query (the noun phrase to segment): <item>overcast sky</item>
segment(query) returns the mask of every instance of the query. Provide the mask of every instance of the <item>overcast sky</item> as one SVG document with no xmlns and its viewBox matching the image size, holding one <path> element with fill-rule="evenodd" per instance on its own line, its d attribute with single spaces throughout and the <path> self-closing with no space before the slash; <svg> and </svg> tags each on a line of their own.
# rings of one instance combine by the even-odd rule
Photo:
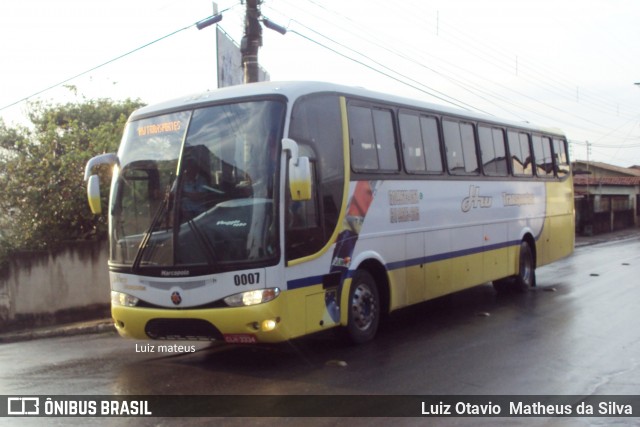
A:
<svg viewBox="0 0 640 427">
<path fill-rule="evenodd" d="M 640 165 L 640 88 L 633 85 L 640 80 L 640 1 L 632 0 L 486 0 L 401 0 L 394 2 L 378 0 L 264 0 L 262 14 L 291 30 L 284 36 L 265 28 L 259 59 L 274 80 L 324 80 L 374 89 L 518 120 L 563 129 L 572 143 L 572 158 L 587 159 L 586 140 L 591 144 L 590 159 L 623 166 Z M 38 92 L 203 19 L 212 13 L 211 0 L 20 0 L 0 3 L 0 47 L 2 54 L 2 78 L 0 82 L 0 116 L 9 124 L 23 121 L 27 105 L 24 98 L 65 102 L 73 99 L 69 90 L 59 85 L 36 96 Z M 213 27 L 200 31 L 193 26 L 70 81 L 84 97 L 139 98 L 150 104 L 187 93 L 216 89 L 215 32 Z M 238 41 L 242 38 L 244 6 L 237 1 L 218 0 L 219 10 L 225 10 L 220 26 Z"/>
</svg>

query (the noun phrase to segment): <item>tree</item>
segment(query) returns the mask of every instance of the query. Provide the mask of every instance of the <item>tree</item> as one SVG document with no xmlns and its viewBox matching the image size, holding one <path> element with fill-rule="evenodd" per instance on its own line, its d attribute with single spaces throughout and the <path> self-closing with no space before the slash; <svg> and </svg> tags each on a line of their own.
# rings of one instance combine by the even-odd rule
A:
<svg viewBox="0 0 640 427">
<path fill-rule="evenodd" d="M 73 103 L 51 105 L 40 102 L 30 104 L 29 117 L 32 127 L 19 126 L 10 128 L 0 119 L 0 186 L 3 190 L 0 196 L 0 257 L 9 250 L 28 249 L 51 249 L 63 241 L 105 236 L 106 224 L 104 218 L 93 216 L 88 207 L 83 177 L 85 164 L 93 155 L 116 151 L 128 116 L 143 104 L 138 100 L 115 101 L 107 99 L 99 99 Z"/>
</svg>

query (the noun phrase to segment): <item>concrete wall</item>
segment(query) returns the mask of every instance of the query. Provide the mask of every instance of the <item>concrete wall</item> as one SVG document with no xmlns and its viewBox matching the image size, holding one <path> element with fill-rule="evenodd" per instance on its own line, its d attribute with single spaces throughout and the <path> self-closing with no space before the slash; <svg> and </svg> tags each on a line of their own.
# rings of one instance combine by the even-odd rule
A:
<svg viewBox="0 0 640 427">
<path fill-rule="evenodd" d="M 77 242 L 69 244 L 65 249 L 54 252 L 25 252 L 14 255 L 10 260 L 8 266 L 0 271 L 0 331 L 20 326 L 36 326 L 54 323 L 64 320 L 72 320 L 102 316 L 108 312 L 107 308 L 110 301 L 110 292 L 107 265 L 108 251 L 107 242 Z"/>
</svg>

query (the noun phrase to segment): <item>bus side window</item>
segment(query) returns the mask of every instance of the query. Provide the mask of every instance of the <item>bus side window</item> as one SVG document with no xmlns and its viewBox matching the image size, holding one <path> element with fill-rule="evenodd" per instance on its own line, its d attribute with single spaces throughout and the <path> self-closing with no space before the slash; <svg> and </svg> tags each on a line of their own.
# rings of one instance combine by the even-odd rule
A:
<svg viewBox="0 0 640 427">
<path fill-rule="evenodd" d="M 511 159 L 513 172 L 515 176 L 524 176 L 531 177 L 533 173 L 532 160 L 528 134 L 515 131 L 508 131 L 508 143 Z"/>
<path fill-rule="evenodd" d="M 536 174 L 540 177 L 547 177 L 553 174 L 553 164 L 551 154 L 550 138 L 537 135 L 532 135 L 532 142 L 536 167 Z"/>
<path fill-rule="evenodd" d="M 438 125 L 436 118 L 427 116 L 420 116 L 409 113 L 399 113 L 399 120 L 404 159 L 407 171 L 411 173 L 441 173 L 443 169 L 441 160 Z"/>
<path fill-rule="evenodd" d="M 373 127 L 373 121 L 370 108 L 355 106 L 349 106 L 348 110 L 349 114 L 349 130 L 350 134 L 352 166 L 355 170 L 371 170 L 378 169 L 378 158 L 377 158 L 375 137 Z"/>
<path fill-rule="evenodd" d="M 352 162 L 353 169 L 357 171 L 370 171 L 397 172 L 399 167 L 392 113 L 390 110 L 349 105 L 348 109 Z"/>
<path fill-rule="evenodd" d="M 504 131 L 499 128 L 493 128 L 481 125 L 478 128 L 479 141 L 481 150 L 483 169 L 486 175 L 491 176 L 508 176 L 508 171 L 504 135 Z"/>
<path fill-rule="evenodd" d="M 553 140 L 554 162 L 554 166 L 558 177 L 562 178 L 569 174 L 570 170 L 570 164 L 568 158 L 565 142 L 564 140 L 554 138 Z"/>
<path fill-rule="evenodd" d="M 421 116 L 420 120 L 422 133 L 423 144 L 427 162 L 427 172 L 432 173 L 437 173 L 439 174 L 443 172 L 439 128 L 437 119 L 434 117 Z"/>
<path fill-rule="evenodd" d="M 392 114 L 390 110 L 377 109 L 373 109 L 373 120 L 376 139 L 376 143 L 378 158 L 381 171 L 397 172 L 399 169 L 398 156 Z"/>
<path fill-rule="evenodd" d="M 479 174 L 479 170 L 473 128 L 473 124 L 462 122 L 456 122 L 449 120 L 444 120 L 443 124 L 445 145 L 446 149 L 449 172 L 454 175 L 475 175 Z"/>
<path fill-rule="evenodd" d="M 426 162 L 419 117 L 418 115 L 399 113 L 399 124 L 405 165 L 408 172 L 426 172 Z"/>
</svg>

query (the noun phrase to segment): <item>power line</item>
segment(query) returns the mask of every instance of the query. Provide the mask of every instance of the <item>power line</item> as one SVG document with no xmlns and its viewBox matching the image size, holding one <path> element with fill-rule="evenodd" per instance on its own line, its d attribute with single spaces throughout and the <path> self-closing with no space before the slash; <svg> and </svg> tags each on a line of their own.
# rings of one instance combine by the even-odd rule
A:
<svg viewBox="0 0 640 427">
<path fill-rule="evenodd" d="M 397 78 L 377 68 L 371 66 L 350 56 L 346 55 L 294 30 L 289 30 L 292 32 L 320 46 L 357 63 L 402 83 L 407 84 L 411 87 L 419 90 L 445 102 L 467 110 L 471 109 L 482 112 L 486 114 L 491 114 L 457 99 L 443 93 L 422 83 L 384 65 L 370 57 L 330 38 L 323 34 L 305 25 L 298 21 L 292 20 L 306 29 L 345 49 L 361 56 L 367 60 L 388 71 L 421 86 L 425 87 L 432 92 L 429 92 L 420 89 L 415 86 Z M 438 94 L 436 95 L 432 91 Z M 450 99 L 445 99 L 445 97 Z"/>
<path fill-rule="evenodd" d="M 85 75 L 119 60 L 139 51 L 154 44 L 159 42 L 197 25 L 204 20 L 201 20 L 194 23 L 174 31 L 161 37 L 136 48 L 109 60 L 61 81 L 38 91 L 0 108 L 0 111 L 7 109 L 38 95 L 65 84 L 75 79 Z M 220 14 L 235 7 L 241 3 L 237 3 L 219 12 Z"/>
<path fill-rule="evenodd" d="M 289 32 L 295 34 L 304 39 L 330 51 L 344 58 L 359 64 L 371 70 L 422 92 L 442 101 L 462 109 L 469 110 L 469 108 L 465 107 L 443 97 L 447 95 L 440 96 L 430 92 L 415 85 L 405 81 L 389 73 L 376 68 L 362 61 L 347 55 L 316 40 L 293 29 L 289 29 Z M 394 70 L 389 69 L 390 72 L 396 73 Z M 397 73 L 403 77 L 407 77 L 401 74 Z M 364 56 L 366 59 L 371 59 L 365 56 Z M 421 83 L 415 82 L 421 85 Z M 476 108 L 471 107 L 472 109 Z"/>
<path fill-rule="evenodd" d="M 481 89 L 470 83 L 465 83 L 461 77 L 455 78 L 452 72 L 445 73 L 427 65 L 413 57 L 403 53 L 398 49 L 391 49 L 381 42 L 374 41 L 375 37 L 372 35 L 367 38 L 367 42 L 378 48 L 386 51 L 435 74 L 447 80 L 468 92 L 490 104 L 524 120 L 520 115 L 497 104 L 490 97 L 516 108 L 532 112 L 537 115 L 549 118 L 551 117 L 534 110 L 523 107 L 497 94 Z M 439 94 L 438 99 L 444 100 L 442 96 L 455 100 L 455 106 L 465 105 L 483 113 L 494 115 L 459 99 L 454 98 L 422 83 L 379 62 L 366 55 L 332 39 L 297 20 L 292 20 L 306 29 L 324 38 L 341 47 L 357 54 L 377 65 L 415 83 L 426 87 L 431 91 Z M 547 109 L 554 109 L 561 113 L 568 114 L 578 119 L 593 123 L 583 117 L 561 109 L 557 106 L 545 103 L 535 98 L 496 82 L 488 81 L 494 84 L 530 100 L 541 104 Z M 363 39 L 360 35 L 345 29 L 350 35 Z M 378 69 L 368 66 L 372 70 L 379 72 Z M 332 24 L 339 28 L 341 27 L 334 22 Z M 552 120 L 558 121 L 558 117 L 553 117 Z M 345 57 L 354 60 L 349 56 L 340 54 Z M 483 76 L 475 76 L 486 80 Z M 457 65 L 449 64 L 457 68 Z M 409 86 L 415 88 L 414 84 Z M 326 48 L 326 46 L 316 42 Z M 345 19 L 351 20 L 346 16 Z M 381 73 L 387 76 L 389 74 Z"/>
<path fill-rule="evenodd" d="M 479 93 L 487 93 L 475 88 L 471 88 L 460 80 L 454 78 L 449 74 L 438 71 L 434 68 L 430 67 L 397 49 L 392 49 L 381 42 L 376 42 L 374 37 L 366 40 L 373 45 L 418 66 L 439 76 L 449 81 L 488 103 L 513 115 L 524 121 L 525 119 L 512 112 L 505 109 L 490 99 Z M 364 55 L 361 51 L 357 51 L 322 34 L 297 20 L 292 20 L 312 32 L 319 35 L 336 44 L 367 59 L 368 60 L 390 71 L 429 89 L 454 100 L 458 103 L 466 105 L 472 109 L 490 115 L 494 115 L 476 107 L 443 93 L 399 72 L 392 69 L 368 56 Z M 357 38 L 361 38 L 361 36 L 349 30 L 344 30 Z M 325 7 L 309 0 L 313 4 L 327 11 Z M 347 17 L 338 14 L 354 24 L 358 24 Z M 494 97 L 499 98 L 498 96 L 493 95 Z M 502 101 L 509 103 L 507 100 Z"/>
<path fill-rule="evenodd" d="M 313 43 L 347 59 L 376 72 L 447 103 L 466 110 L 474 110 L 489 115 L 494 116 L 495 115 L 446 94 L 385 65 L 360 51 L 358 51 L 323 34 L 309 27 L 298 20 L 290 19 L 290 22 L 294 22 L 309 31 L 346 50 L 356 54 L 386 71 L 382 70 L 346 54 L 328 46 L 318 41 L 295 30 L 288 29 L 289 31 Z M 437 71 L 417 62 L 413 61 L 417 64 L 437 74 Z M 397 54 L 384 46 L 378 45 L 381 48 Z M 410 60 L 407 56 L 398 55 L 406 59 Z M 271 6 L 271 9 L 279 13 L 279 11 Z M 486 101 L 491 103 L 490 99 L 482 98 Z M 415 86 L 417 85 L 421 86 L 429 90 Z M 323 6 L 320 7 L 326 10 Z M 413 83 L 406 82 L 407 80 Z M 401 77 L 400 79 L 396 75 Z"/>
<path fill-rule="evenodd" d="M 426 65 L 412 56 L 403 53 L 397 48 L 389 48 L 381 42 L 373 42 L 370 36 L 367 41 L 373 45 L 431 72 L 449 81 L 468 92 L 481 99 L 523 120 L 526 120 L 512 110 L 509 110 L 490 99 L 490 97 L 516 108 L 534 113 L 548 119 L 551 117 L 540 113 L 538 110 L 523 107 L 508 99 L 500 95 L 480 88 L 468 82 L 464 82 L 462 77 L 454 78 L 454 74 L 450 72 L 443 72 Z M 476 77 L 516 94 L 522 97 L 542 105 L 547 109 L 554 110 L 572 116 L 577 119 L 586 121 L 592 124 L 598 125 L 598 124 L 572 112 L 563 110 L 557 106 L 546 103 L 538 99 L 494 81 L 488 79 L 480 75 L 476 75 Z M 447 63 L 451 66 L 460 69 L 456 64 Z M 352 35 L 361 38 L 358 34 L 348 31 Z M 558 117 L 553 117 L 552 120 L 558 121 Z M 347 16 L 343 18 L 352 21 Z M 601 127 L 606 130 L 606 125 Z M 315 4 L 312 0 L 307 0 Z"/>
<path fill-rule="evenodd" d="M 45 88 L 0 108 L 0 111 L 4 110 L 29 99 L 30 98 L 37 96 L 52 89 L 67 83 L 77 78 L 87 74 L 112 63 L 134 53 L 165 39 L 194 26 L 197 23 L 194 23 L 157 39 L 107 61 L 82 72 Z"/>
<path fill-rule="evenodd" d="M 461 68 L 459 66 L 449 63 L 446 67 L 438 66 L 425 66 L 424 59 L 420 60 L 415 57 L 415 53 L 425 53 L 418 51 L 412 52 L 411 58 L 407 53 L 402 52 L 403 42 L 399 42 L 399 44 L 392 49 L 388 48 L 389 36 L 385 35 L 385 41 L 379 40 L 380 31 L 372 31 L 363 29 L 359 21 L 355 21 L 349 17 L 337 11 L 328 9 L 313 0 L 307 0 L 309 4 L 316 6 L 319 10 L 312 17 L 327 22 L 333 27 L 350 34 L 365 42 L 370 44 L 377 49 L 382 49 L 434 73 L 485 101 L 497 106 L 496 101 L 509 106 L 512 108 L 497 107 L 508 111 L 516 117 L 522 115 L 513 110 L 514 106 L 519 111 L 528 111 L 537 116 L 544 117 L 551 120 L 556 123 L 562 123 L 586 132 L 591 132 L 600 135 L 600 139 L 604 138 L 618 131 L 602 123 L 600 119 L 587 118 L 587 110 L 581 114 L 575 111 L 575 109 L 568 106 L 561 107 L 564 104 L 551 104 L 539 99 L 538 98 L 516 90 L 506 85 L 499 81 L 493 81 L 481 75 L 476 75 L 476 78 L 482 78 L 490 83 L 517 95 L 523 99 L 523 102 L 518 102 L 507 98 L 491 90 L 483 90 L 463 76 L 459 75 L 455 78 L 449 67 Z M 557 79 L 546 76 L 545 80 L 541 80 L 537 78 L 524 78 L 524 80 L 537 86 L 561 96 L 568 102 L 575 98 L 575 95 L 569 94 L 569 83 L 562 83 Z M 605 111 L 620 118 L 620 111 L 613 112 L 616 108 L 603 108 L 600 104 L 596 105 L 596 102 L 582 102 L 582 95 L 580 104 L 586 109 L 598 114 L 599 118 Z M 459 38 L 455 37 L 454 42 L 457 46 L 467 50 L 469 43 L 479 45 L 480 51 L 484 50 L 487 46 L 476 40 L 467 40 L 468 43 L 463 41 Z M 484 61 L 488 62 L 499 68 L 503 68 L 504 63 L 498 56 L 494 55 L 484 56 L 479 57 Z M 531 101 L 543 105 L 545 109 L 533 108 L 527 104 Z M 489 49 L 503 57 L 508 57 L 505 53 L 495 49 L 495 47 L 489 47 Z M 324 17 L 325 13 L 329 13 L 339 18 L 339 20 L 333 19 L 328 20 Z M 417 16 L 415 13 L 408 18 L 411 20 L 415 20 Z M 365 56 L 361 49 L 355 52 L 361 56 Z M 543 112 L 549 110 L 556 113 L 551 115 Z M 428 25 L 422 18 L 421 23 L 422 26 Z M 579 124 L 574 121 L 577 119 L 585 124 Z M 295 4 L 286 0 L 289 5 L 296 6 Z M 348 25 L 342 25 L 339 23 L 347 21 Z M 555 81 L 556 84 L 548 84 L 548 81 Z M 360 31 L 367 31 L 366 35 L 362 35 Z M 352 30 L 359 29 L 358 35 Z M 609 106 L 614 105 L 612 102 L 607 102 Z M 418 84 L 423 84 L 415 80 L 411 79 Z M 402 77 L 407 77 L 406 71 Z M 456 101 L 463 102 L 458 97 Z M 397 69 L 398 65 L 392 67 Z M 390 71 L 397 73 L 394 69 Z M 341 53 L 341 56 L 348 56 Z M 500 61 L 500 65 L 495 61 Z M 539 76 L 544 76 L 538 72 Z M 386 70 L 390 68 L 385 66 Z M 414 84 L 410 86 L 415 88 Z M 513 58 L 513 54 L 509 57 Z M 417 14 L 421 16 L 424 14 Z M 467 70 L 461 69 L 466 72 Z"/>
<path fill-rule="evenodd" d="M 493 45 L 487 45 L 477 38 L 471 37 L 447 23 L 446 27 L 440 33 L 437 38 L 446 39 L 459 48 L 477 57 L 483 61 L 506 72 L 511 72 L 513 66 L 509 65 L 515 58 L 514 54 L 505 52 Z M 536 61 L 528 65 L 526 74 L 531 74 L 532 78 L 528 78 L 524 75 L 519 75 L 519 79 L 533 84 L 545 90 L 569 100 L 575 99 L 575 88 L 580 85 L 566 81 L 562 83 L 556 78 L 541 73 L 537 70 L 545 65 L 543 61 Z M 580 103 L 588 108 L 615 116 L 621 116 L 620 103 L 607 100 L 596 103 L 583 98 L 596 98 L 588 93 L 584 94 L 581 91 Z M 413 13 L 409 15 L 395 8 L 389 9 L 389 13 L 396 12 L 396 17 L 400 17 L 400 12 L 402 18 L 411 21 L 422 28 L 433 27 L 424 17 L 425 13 L 418 11 L 412 6 Z M 357 27 L 359 23 L 338 11 L 330 10 L 313 0 L 306 0 L 311 4 L 326 12 L 348 22 L 349 30 L 343 29 L 353 35 L 352 28 Z M 379 46 L 381 44 L 372 42 L 377 32 L 367 34 L 366 41 Z M 449 75 L 449 72 L 438 72 L 426 67 L 441 76 Z M 462 38 L 454 35 L 446 29 L 454 29 Z M 573 114 L 569 111 L 562 111 L 585 121 L 583 117 Z M 394 46 L 394 53 L 406 59 L 406 55 L 401 55 Z M 534 73 L 541 76 L 543 80 L 533 77 Z M 504 88 L 505 86 L 497 82 L 490 82 Z M 460 67 L 444 61 L 449 66 Z M 546 108 L 558 108 L 545 104 Z M 399 42 L 396 46 L 403 46 L 403 42 Z M 557 75 L 557 69 L 553 69 L 553 74 Z M 335 18 L 330 23 L 336 25 Z M 537 102 L 542 102 L 533 98 L 527 97 Z M 468 48 L 476 46 L 473 50 Z M 414 60 L 412 62 L 422 65 Z M 485 100 L 486 98 L 476 95 Z"/>
</svg>

